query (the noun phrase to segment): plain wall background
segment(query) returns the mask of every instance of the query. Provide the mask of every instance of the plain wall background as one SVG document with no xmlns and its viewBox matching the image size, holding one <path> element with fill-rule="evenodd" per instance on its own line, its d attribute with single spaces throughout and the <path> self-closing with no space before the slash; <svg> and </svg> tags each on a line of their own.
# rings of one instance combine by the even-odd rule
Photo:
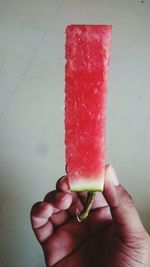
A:
<svg viewBox="0 0 150 267">
<path fill-rule="evenodd" d="M 145 226 L 150 230 L 150 211 L 149 207 L 150 199 L 150 144 L 149 140 L 150 134 L 150 65 L 150 1 L 126 0 L 51 0 L 0 0 L 0 267 L 40 267 L 45 266 L 41 249 L 31 231 L 29 215 L 32 204 L 37 201 L 41 200 L 48 191 L 54 188 L 57 178 L 64 174 L 64 102 L 64 67 L 65 61 L 64 56 L 65 28 L 67 24 L 77 23 L 100 24 L 113 24 L 113 36 L 109 82 L 109 88 L 107 112 L 107 162 L 111 162 L 117 170 L 121 181 L 134 197 L 142 219 Z"/>
</svg>

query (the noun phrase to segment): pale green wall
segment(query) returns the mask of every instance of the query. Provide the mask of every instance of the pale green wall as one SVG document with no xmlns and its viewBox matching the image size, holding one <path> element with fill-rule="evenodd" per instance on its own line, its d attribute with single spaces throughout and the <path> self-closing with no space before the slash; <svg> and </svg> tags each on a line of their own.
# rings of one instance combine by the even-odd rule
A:
<svg viewBox="0 0 150 267">
<path fill-rule="evenodd" d="M 113 24 L 113 39 L 109 85 L 107 121 L 107 161 L 112 162 L 118 171 L 121 181 L 134 197 L 145 225 L 150 231 L 150 211 L 149 207 L 150 199 L 150 144 L 149 140 L 150 132 L 150 110 L 149 106 L 150 96 L 150 69 L 149 65 L 150 59 L 150 1 L 143 2 L 136 0 L 88 0 L 77 1 L 71 0 L 0 0 L 0 267 L 40 267 L 44 266 L 43 256 L 30 228 L 29 215 L 32 203 L 42 199 L 45 193 L 54 188 L 56 179 L 64 174 L 64 148 L 63 109 L 64 87 L 64 45 L 65 37 L 64 33 L 66 25 L 72 23 Z"/>
</svg>

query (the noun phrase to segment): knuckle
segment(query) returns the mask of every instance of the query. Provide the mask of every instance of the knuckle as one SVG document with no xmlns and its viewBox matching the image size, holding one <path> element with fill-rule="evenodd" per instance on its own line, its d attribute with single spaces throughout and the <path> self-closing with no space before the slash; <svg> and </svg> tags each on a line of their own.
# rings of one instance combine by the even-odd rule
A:
<svg viewBox="0 0 150 267">
<path fill-rule="evenodd" d="M 59 187 L 62 182 L 66 179 L 66 175 L 65 175 L 61 177 L 57 180 L 56 185 L 56 187 Z"/>
<path fill-rule="evenodd" d="M 38 202 L 33 205 L 31 211 L 31 216 L 34 217 L 38 217 L 38 215 L 46 211 L 47 209 L 47 203 L 45 202 L 40 201 L 42 202 Z"/>
<path fill-rule="evenodd" d="M 38 209 L 42 202 L 39 201 L 39 202 L 34 203 L 31 209 L 31 215 L 33 213 Z"/>
<path fill-rule="evenodd" d="M 45 198 L 44 196 L 44 201 L 49 202 L 51 202 L 54 198 L 57 191 L 55 190 L 52 191 L 46 194 Z"/>
</svg>

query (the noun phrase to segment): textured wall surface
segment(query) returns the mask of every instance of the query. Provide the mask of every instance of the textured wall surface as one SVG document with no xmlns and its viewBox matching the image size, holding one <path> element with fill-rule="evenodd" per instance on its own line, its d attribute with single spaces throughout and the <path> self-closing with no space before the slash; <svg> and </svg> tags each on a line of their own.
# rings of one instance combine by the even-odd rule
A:
<svg viewBox="0 0 150 267">
<path fill-rule="evenodd" d="M 63 126 L 64 88 L 64 45 L 65 37 L 64 33 L 66 25 L 72 23 L 113 24 L 113 42 L 112 46 L 107 116 L 107 161 L 112 163 L 117 170 L 121 181 L 134 197 L 144 224 L 150 231 L 150 212 L 149 208 L 150 198 L 149 190 L 150 186 L 150 144 L 149 140 L 150 132 L 150 110 L 149 106 L 150 94 L 149 64 L 150 60 L 150 36 L 149 32 L 150 26 L 150 1 L 124 0 L 79 0 L 0 0 L 0 267 L 40 267 L 45 266 L 41 250 L 34 237 L 31 230 L 29 216 L 31 206 L 34 202 L 42 199 L 45 193 L 53 188 L 58 177 L 64 175 L 64 130 Z"/>
</svg>

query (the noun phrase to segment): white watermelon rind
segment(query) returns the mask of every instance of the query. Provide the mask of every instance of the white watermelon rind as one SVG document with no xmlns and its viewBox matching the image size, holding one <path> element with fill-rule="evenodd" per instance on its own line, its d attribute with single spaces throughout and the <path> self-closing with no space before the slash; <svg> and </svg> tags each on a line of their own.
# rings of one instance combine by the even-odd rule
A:
<svg viewBox="0 0 150 267">
<path fill-rule="evenodd" d="M 102 176 L 100 177 L 96 177 L 96 178 L 94 177 L 89 180 L 88 177 L 80 177 L 80 178 L 69 181 L 70 189 L 70 191 L 75 192 L 100 192 L 98 191 L 102 192 L 104 189 L 104 175 L 102 178 Z"/>
</svg>

